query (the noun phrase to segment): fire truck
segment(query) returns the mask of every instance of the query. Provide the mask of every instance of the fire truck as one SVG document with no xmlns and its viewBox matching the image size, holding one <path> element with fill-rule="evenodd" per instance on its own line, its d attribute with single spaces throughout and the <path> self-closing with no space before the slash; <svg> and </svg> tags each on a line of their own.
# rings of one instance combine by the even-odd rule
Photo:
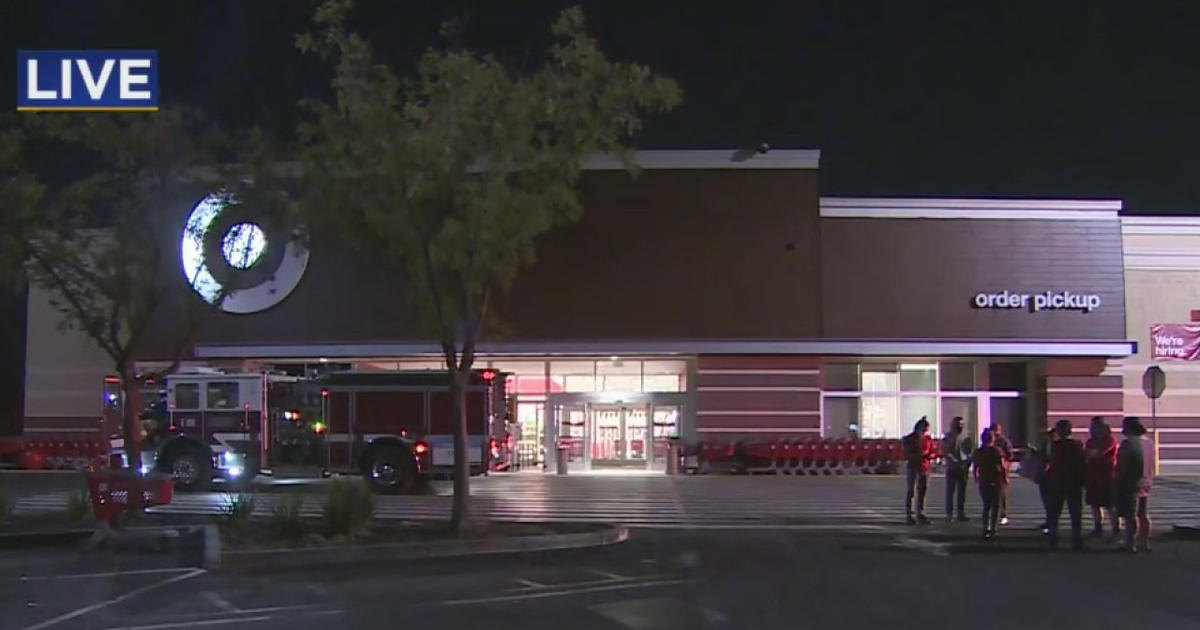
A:
<svg viewBox="0 0 1200 630">
<path fill-rule="evenodd" d="M 308 378 L 269 373 L 226 373 L 208 368 L 168 375 L 166 391 L 167 427 L 159 438 L 148 442 L 143 450 L 141 469 L 171 473 L 180 489 L 203 488 L 215 482 L 234 483 L 251 479 L 285 462 L 318 465 L 324 474 L 360 474 L 378 491 L 387 493 L 408 492 L 429 479 L 453 474 L 453 404 L 447 371 L 346 371 Z M 506 467 L 508 406 L 505 375 L 490 369 L 472 372 L 465 395 L 470 473 L 475 475 Z"/>
</svg>

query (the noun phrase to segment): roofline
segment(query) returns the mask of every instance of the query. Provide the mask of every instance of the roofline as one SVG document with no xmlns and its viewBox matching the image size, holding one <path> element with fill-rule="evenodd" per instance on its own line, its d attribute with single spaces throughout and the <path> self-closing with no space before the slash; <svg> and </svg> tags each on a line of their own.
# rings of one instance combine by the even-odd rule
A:
<svg viewBox="0 0 1200 630">
<path fill-rule="evenodd" d="M 1200 235 L 1200 217 L 1192 216 L 1159 216 L 1121 216 L 1122 234 L 1127 235 Z"/>
<path fill-rule="evenodd" d="M 654 355 L 708 354 L 733 354 L 865 356 L 1005 356 L 1122 357 L 1137 354 L 1136 341 L 1114 340 L 863 340 L 725 340 L 664 339 L 660 340 L 615 340 L 531 341 L 480 343 L 477 353 L 489 355 L 529 356 L 587 355 L 606 356 L 625 354 Z M 360 358 L 381 359 L 393 357 L 440 356 L 442 352 L 438 344 L 423 342 L 365 342 L 349 343 L 215 345 L 197 345 L 195 354 L 198 359 L 229 359 Z"/>
<path fill-rule="evenodd" d="M 1014 198 L 898 198 L 876 197 L 820 197 L 820 217 L 827 218 L 942 219 L 1045 220 L 1117 220 L 1124 203 L 1120 200 L 1036 199 Z"/>
<path fill-rule="evenodd" d="M 643 170 L 811 170 L 819 168 L 820 151 L 805 149 L 769 149 L 765 151 L 750 149 L 680 149 L 676 150 L 641 150 L 632 152 L 633 161 Z M 585 157 L 581 160 L 583 171 L 625 170 L 624 163 L 616 156 L 598 154 Z M 199 166 L 188 170 L 180 179 L 186 181 L 217 179 L 216 167 Z M 299 172 L 299 163 L 295 161 L 279 162 L 282 172 L 293 174 Z"/>
<path fill-rule="evenodd" d="M 633 153 L 634 162 L 641 168 L 647 170 L 712 170 L 716 169 L 735 170 L 807 170 L 819 168 L 820 151 L 803 149 L 769 149 L 764 152 L 750 149 L 732 149 L 686 150 L 640 150 Z M 583 170 L 624 170 L 624 166 L 618 158 L 606 155 L 592 155 L 583 160 Z"/>
</svg>

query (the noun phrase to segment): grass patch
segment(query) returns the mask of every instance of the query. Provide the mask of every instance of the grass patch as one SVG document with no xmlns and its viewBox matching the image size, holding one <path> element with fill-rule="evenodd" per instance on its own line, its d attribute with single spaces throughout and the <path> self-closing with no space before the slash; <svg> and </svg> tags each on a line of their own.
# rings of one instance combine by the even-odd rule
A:
<svg viewBox="0 0 1200 630">
<path fill-rule="evenodd" d="M 81 489 L 70 493 L 67 498 L 66 511 L 67 520 L 73 524 L 80 524 L 90 522 L 93 516 L 91 500 L 89 491 Z"/>
<path fill-rule="evenodd" d="M 250 493 L 227 493 L 221 506 L 221 519 L 224 524 L 237 528 L 246 527 L 253 515 L 256 504 L 256 497 Z"/>
<path fill-rule="evenodd" d="M 270 531 L 282 540 L 293 541 L 301 539 L 307 532 L 307 528 L 302 516 L 302 510 L 304 503 L 304 498 L 301 494 L 292 492 L 286 495 L 271 508 Z"/>
<path fill-rule="evenodd" d="M 322 515 L 325 537 L 342 537 L 353 539 L 366 533 L 374 517 L 375 505 L 375 496 L 365 482 L 357 479 L 336 479 L 331 483 L 322 511 Z"/>
</svg>

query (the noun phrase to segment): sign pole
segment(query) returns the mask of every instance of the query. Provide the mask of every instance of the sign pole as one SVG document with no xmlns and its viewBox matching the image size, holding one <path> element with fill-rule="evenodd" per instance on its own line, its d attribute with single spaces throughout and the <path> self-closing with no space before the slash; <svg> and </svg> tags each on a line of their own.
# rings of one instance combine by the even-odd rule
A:
<svg viewBox="0 0 1200 630">
<path fill-rule="evenodd" d="M 1166 386 L 1166 380 L 1164 371 L 1156 365 L 1152 365 L 1145 370 L 1143 377 L 1143 388 L 1144 392 L 1151 402 L 1151 411 L 1152 431 L 1154 438 L 1155 460 L 1155 475 L 1159 474 L 1160 469 L 1159 454 L 1159 437 L 1157 429 L 1157 399 L 1162 396 Z"/>
<path fill-rule="evenodd" d="M 1154 438 L 1155 472 L 1156 477 L 1159 473 L 1159 435 L 1157 429 L 1156 398 L 1151 398 L 1151 411 L 1152 431 Z"/>
</svg>

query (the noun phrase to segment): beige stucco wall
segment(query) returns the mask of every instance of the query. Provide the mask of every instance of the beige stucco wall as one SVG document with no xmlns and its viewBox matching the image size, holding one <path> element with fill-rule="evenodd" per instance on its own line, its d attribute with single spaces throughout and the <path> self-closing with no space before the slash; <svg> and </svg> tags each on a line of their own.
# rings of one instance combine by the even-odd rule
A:
<svg viewBox="0 0 1200 630">
<path fill-rule="evenodd" d="M 1172 467 L 1200 465 L 1200 362 L 1166 361 L 1151 362 L 1150 327 L 1158 323 L 1189 323 L 1191 310 L 1200 310 L 1200 220 L 1188 217 L 1178 219 L 1127 217 L 1123 222 L 1123 229 L 1128 337 L 1138 342 L 1138 353 L 1116 363 L 1125 378 L 1125 410 L 1127 414 L 1142 416 L 1150 425 L 1151 403 L 1142 390 L 1142 374 L 1151 364 L 1160 366 L 1166 374 L 1167 390 L 1156 405 L 1160 437 L 1160 454 L 1165 472 Z"/>
<path fill-rule="evenodd" d="M 82 333 L 60 329 L 63 316 L 51 305 L 48 293 L 37 287 L 31 287 L 28 302 L 25 399 L 25 418 L 99 417 L 102 409 L 103 378 L 112 373 L 112 363 L 104 352 Z"/>
</svg>

